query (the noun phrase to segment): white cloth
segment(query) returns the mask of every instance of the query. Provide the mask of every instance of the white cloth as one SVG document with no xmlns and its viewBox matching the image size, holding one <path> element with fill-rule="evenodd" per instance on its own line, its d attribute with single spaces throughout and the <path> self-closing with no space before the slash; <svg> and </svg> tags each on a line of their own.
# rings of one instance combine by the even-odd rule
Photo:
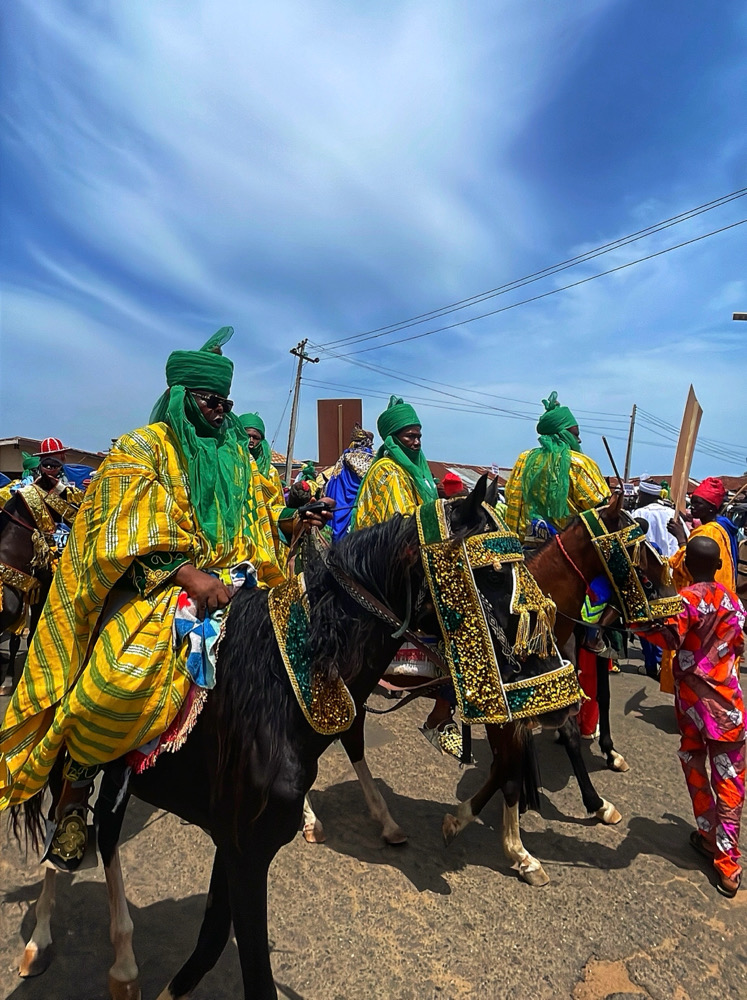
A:
<svg viewBox="0 0 747 1000">
<path fill-rule="evenodd" d="M 675 516 L 674 508 L 663 503 L 656 501 L 655 502 L 639 507 L 631 514 L 635 518 L 640 517 L 646 520 L 648 524 L 647 539 L 656 545 L 664 556 L 672 556 L 679 548 L 676 538 L 667 531 L 667 523 Z"/>
</svg>

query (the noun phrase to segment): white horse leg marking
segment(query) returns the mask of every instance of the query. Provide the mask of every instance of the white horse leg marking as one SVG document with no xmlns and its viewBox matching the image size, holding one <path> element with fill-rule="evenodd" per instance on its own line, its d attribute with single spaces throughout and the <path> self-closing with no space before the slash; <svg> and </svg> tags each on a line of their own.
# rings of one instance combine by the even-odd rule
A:
<svg viewBox="0 0 747 1000">
<path fill-rule="evenodd" d="M 381 835 L 386 842 L 393 845 L 406 843 L 407 839 L 405 832 L 400 828 L 391 815 L 384 799 L 375 784 L 365 758 L 352 764 L 354 768 L 362 789 L 371 817 L 382 826 Z"/>
<path fill-rule="evenodd" d="M 442 833 L 445 844 L 449 846 L 453 841 L 476 817 L 473 813 L 471 805 L 471 800 L 467 800 L 460 803 L 456 811 L 456 817 L 452 814 L 446 814 L 442 824 Z"/>
<path fill-rule="evenodd" d="M 109 989 L 112 1000 L 140 1000 L 141 996 L 137 966 L 132 946 L 133 925 L 126 899 L 118 848 L 115 848 L 110 864 L 105 871 L 110 910 L 110 939 L 115 951 L 115 961 L 109 971 Z"/>
<path fill-rule="evenodd" d="M 322 824 L 314 812 L 309 799 L 308 795 L 304 796 L 303 813 L 303 835 L 305 840 L 309 843 L 325 843 L 326 837 Z"/>
<path fill-rule="evenodd" d="M 521 838 L 519 810 L 518 802 L 512 806 L 508 806 L 504 799 L 502 838 L 502 846 L 507 859 L 512 862 L 512 867 L 516 868 L 521 878 L 532 886 L 542 886 L 548 884 L 550 880 L 539 861 L 529 854 L 523 845 Z"/>
<path fill-rule="evenodd" d="M 35 909 L 35 925 L 30 939 L 25 948 L 19 967 L 19 975 L 24 978 L 39 975 L 46 970 L 51 960 L 51 948 L 52 942 L 50 922 L 55 903 L 56 871 L 51 868 L 46 868 L 42 891 Z"/>
<path fill-rule="evenodd" d="M 613 804 L 602 798 L 603 805 L 593 815 L 607 825 L 613 825 L 621 822 L 622 816 Z"/>
</svg>

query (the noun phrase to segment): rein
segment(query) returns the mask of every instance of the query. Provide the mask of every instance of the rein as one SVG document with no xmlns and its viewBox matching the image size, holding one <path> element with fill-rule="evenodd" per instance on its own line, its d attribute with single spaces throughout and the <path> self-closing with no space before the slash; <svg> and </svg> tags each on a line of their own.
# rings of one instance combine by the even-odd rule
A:
<svg viewBox="0 0 747 1000">
<path fill-rule="evenodd" d="M 582 572 L 568 553 L 561 539 L 560 534 L 555 534 L 554 538 L 562 554 L 582 583 L 586 592 L 588 591 L 589 583 Z"/>
</svg>

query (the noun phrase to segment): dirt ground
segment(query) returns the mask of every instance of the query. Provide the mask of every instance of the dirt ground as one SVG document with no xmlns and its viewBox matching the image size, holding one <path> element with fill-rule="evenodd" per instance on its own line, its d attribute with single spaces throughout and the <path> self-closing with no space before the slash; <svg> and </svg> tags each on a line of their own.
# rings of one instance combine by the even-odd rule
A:
<svg viewBox="0 0 747 1000">
<path fill-rule="evenodd" d="M 730 901 L 718 895 L 706 866 L 686 842 L 694 821 L 676 753 L 677 739 L 670 700 L 630 662 L 612 677 L 613 736 L 632 767 L 626 775 L 607 771 L 595 743 L 585 748 L 597 789 L 623 812 L 623 823 L 611 828 L 587 819 L 565 755 L 549 732 L 536 737 L 544 788 L 543 813 L 523 817 L 524 845 L 542 860 L 552 883 L 535 890 L 519 881 L 499 850 L 500 804 L 497 798 L 448 850 L 440 833 L 443 814 L 476 790 L 489 762 L 488 747 L 479 729 L 474 735 L 477 767 L 461 770 L 456 762 L 438 756 L 415 729 L 425 713 L 418 702 L 387 718 L 368 718 L 369 763 L 394 814 L 410 836 L 409 846 L 385 847 L 368 817 L 350 766 L 337 744 L 324 756 L 312 796 L 329 838 L 324 846 L 307 845 L 300 835 L 279 854 L 271 871 L 270 926 L 273 965 L 279 996 L 288 1000 L 450 1000 L 484 998 L 599 1000 L 634 996 L 659 1000 L 728 1000 L 747 997 L 747 889 Z M 126 823 L 122 855 L 145 1000 L 154 1000 L 191 951 L 200 924 L 211 864 L 211 843 L 201 831 L 133 801 Z M 104 1000 L 111 955 L 102 868 L 59 879 L 58 902 L 53 921 L 57 957 L 46 975 L 34 980 L 20 981 L 15 967 L 31 925 L 41 874 L 3 834 L 0 850 L 0 992 L 17 1000 Z M 195 1000 L 223 1000 L 243 996 L 236 946 L 231 941 L 216 968 L 194 993 Z"/>
</svg>

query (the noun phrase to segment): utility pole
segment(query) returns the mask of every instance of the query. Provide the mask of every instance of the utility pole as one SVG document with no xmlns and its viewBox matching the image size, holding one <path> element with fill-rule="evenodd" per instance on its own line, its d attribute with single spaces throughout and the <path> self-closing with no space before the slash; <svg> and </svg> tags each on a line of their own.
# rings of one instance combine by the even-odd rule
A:
<svg viewBox="0 0 747 1000">
<path fill-rule="evenodd" d="M 313 358 L 306 355 L 304 349 L 309 339 L 305 338 L 295 348 L 290 350 L 291 354 L 298 357 L 294 393 L 291 411 L 288 445 L 286 460 L 286 483 L 290 486 L 291 482 L 293 455 L 297 417 L 303 362 L 318 363 L 320 358 Z"/>
<path fill-rule="evenodd" d="M 624 470 L 624 479 L 627 483 L 629 479 L 632 454 L 633 440 L 637 408 L 636 404 L 633 404 L 630 420 L 630 424 L 625 461 Z"/>
</svg>

